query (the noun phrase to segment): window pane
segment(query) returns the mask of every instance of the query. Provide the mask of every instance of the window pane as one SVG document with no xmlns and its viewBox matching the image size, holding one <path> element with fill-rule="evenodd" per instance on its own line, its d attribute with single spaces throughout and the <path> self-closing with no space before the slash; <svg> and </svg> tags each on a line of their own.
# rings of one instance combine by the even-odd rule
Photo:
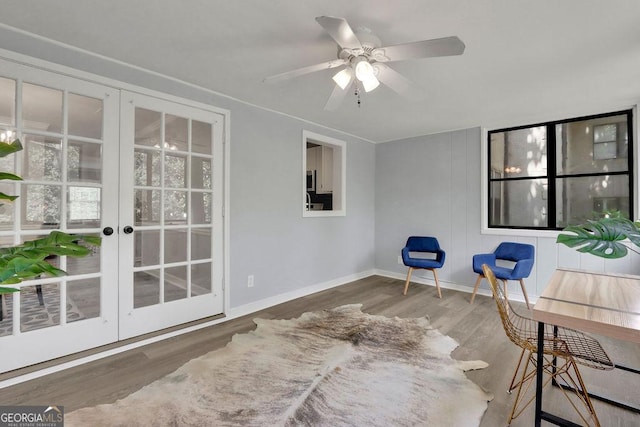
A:
<svg viewBox="0 0 640 427">
<path fill-rule="evenodd" d="M 22 224 L 24 229 L 53 228 L 58 228 L 61 220 L 61 203 L 62 195 L 60 186 L 50 185 L 22 185 L 20 200 L 22 203 Z"/>
<path fill-rule="evenodd" d="M 134 266 L 138 267 L 141 266 L 151 266 L 160 264 L 160 230 L 144 230 L 140 231 L 134 231 L 134 249 L 135 257 Z"/>
<path fill-rule="evenodd" d="M 525 180 L 503 181 L 495 181 L 491 183 L 490 192 L 489 214 L 490 218 L 489 226 L 534 227 L 546 227 L 548 223 L 547 206 L 547 179 L 526 179 Z"/>
<path fill-rule="evenodd" d="M 187 298 L 187 266 L 181 266 L 179 267 L 165 268 L 164 289 L 164 301 L 167 302 Z"/>
<path fill-rule="evenodd" d="M 159 148 L 161 147 L 161 113 L 137 107 L 135 109 L 135 144 Z"/>
<path fill-rule="evenodd" d="M 60 139 L 34 135 L 26 135 L 24 138 L 25 145 L 23 159 L 23 171 L 22 176 L 25 180 L 50 181 L 61 181 L 62 175 L 62 144 Z"/>
<path fill-rule="evenodd" d="M 135 204 L 134 211 L 135 225 L 139 226 L 142 225 L 157 225 L 160 221 L 160 204 L 161 192 L 158 190 L 135 190 Z"/>
<path fill-rule="evenodd" d="M 102 100 L 85 96 L 73 94 L 68 94 L 68 104 L 69 108 L 68 115 L 68 134 L 98 139 L 102 138 L 103 104 Z"/>
<path fill-rule="evenodd" d="M 187 192 L 177 191 L 165 191 L 165 205 L 164 209 L 165 215 L 165 224 L 179 224 L 187 222 Z"/>
<path fill-rule="evenodd" d="M 557 209 L 556 215 L 558 227 L 564 227 L 570 224 L 575 224 L 583 222 L 587 219 L 594 219 L 602 216 L 602 212 L 614 210 L 620 210 L 625 217 L 629 211 L 629 179 L 627 175 L 578 177 L 558 179 L 556 191 Z"/>
<path fill-rule="evenodd" d="M 84 182 L 101 183 L 102 158 L 102 145 L 98 144 L 73 141 L 69 141 L 67 153 L 67 176 L 69 181 L 76 182 Z"/>
<path fill-rule="evenodd" d="M 558 175 L 628 171 L 628 136 L 627 115 L 620 115 L 577 121 L 555 125 L 556 139 L 556 166 Z"/>
<path fill-rule="evenodd" d="M 202 295 L 211 293 L 211 284 L 212 280 L 211 275 L 212 274 L 211 263 L 207 263 L 203 264 L 196 264 L 191 266 L 191 292 L 192 296 Z"/>
<path fill-rule="evenodd" d="M 16 84 L 15 80 L 4 78 L 0 78 L 0 124 L 9 125 L 15 125 L 15 100 Z"/>
<path fill-rule="evenodd" d="M 534 176 L 544 176 L 547 172 L 547 142 L 546 127 L 542 126 L 516 130 L 492 133 L 490 135 L 490 142 L 491 168 L 492 174 L 507 178 Z"/>
<path fill-rule="evenodd" d="M 211 124 L 193 120 L 192 123 L 192 152 L 204 154 L 212 154 L 212 126 Z"/>
<path fill-rule="evenodd" d="M 187 260 L 187 247 L 188 229 L 180 229 L 178 230 L 164 230 L 164 263 L 183 262 Z"/>
<path fill-rule="evenodd" d="M 160 301 L 160 270 L 151 270 L 147 271 L 134 272 L 134 308 L 138 308 L 158 304 Z"/>
<path fill-rule="evenodd" d="M 173 150 L 188 151 L 188 119 L 168 114 L 167 113 L 165 120 L 166 120 L 165 129 L 165 149 Z"/>
<path fill-rule="evenodd" d="M 23 110 L 22 114 L 24 128 L 29 129 L 60 133 L 62 132 L 62 98 L 62 91 L 36 85 L 25 83 L 23 86 L 23 92 L 22 96 L 23 102 Z"/>
<path fill-rule="evenodd" d="M 205 159 L 196 157 L 192 157 L 191 185 L 191 188 L 202 189 L 212 189 L 211 160 L 209 159 Z"/>
<path fill-rule="evenodd" d="M 67 228 L 78 228 L 99 227 L 101 215 L 101 189 L 93 187 L 84 187 L 68 186 L 68 214 Z"/>
<path fill-rule="evenodd" d="M 134 175 L 135 173 L 135 185 L 159 187 L 161 184 L 161 160 L 160 153 L 156 151 L 136 149 L 134 154 L 135 168 Z"/>
<path fill-rule="evenodd" d="M 167 154 L 165 157 L 165 186 L 175 188 L 186 188 L 187 180 L 187 161 L 185 156 L 173 155 Z"/>
<path fill-rule="evenodd" d="M 194 228 L 191 232 L 191 259 L 193 260 L 206 259 L 211 258 L 211 249 L 212 245 L 211 236 L 211 228 Z"/>
<path fill-rule="evenodd" d="M 75 281 L 70 281 L 67 285 L 67 323 L 93 318 L 100 316 L 100 278 L 92 278 Z"/>
</svg>

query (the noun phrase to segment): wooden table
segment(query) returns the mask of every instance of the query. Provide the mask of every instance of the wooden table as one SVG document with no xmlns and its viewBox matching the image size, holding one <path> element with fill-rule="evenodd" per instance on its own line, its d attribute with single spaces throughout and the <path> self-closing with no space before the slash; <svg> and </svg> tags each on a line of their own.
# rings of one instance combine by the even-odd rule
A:
<svg viewBox="0 0 640 427">
<path fill-rule="evenodd" d="M 539 322 L 537 363 L 535 425 L 540 426 L 543 419 L 558 425 L 572 425 L 571 423 L 556 416 L 542 411 L 542 385 L 543 375 L 542 368 L 544 324 L 547 323 L 592 333 L 604 335 L 631 342 L 640 343 L 640 277 L 630 275 L 601 273 L 564 269 L 558 269 L 553 274 L 547 286 L 533 308 L 533 318 Z"/>
</svg>

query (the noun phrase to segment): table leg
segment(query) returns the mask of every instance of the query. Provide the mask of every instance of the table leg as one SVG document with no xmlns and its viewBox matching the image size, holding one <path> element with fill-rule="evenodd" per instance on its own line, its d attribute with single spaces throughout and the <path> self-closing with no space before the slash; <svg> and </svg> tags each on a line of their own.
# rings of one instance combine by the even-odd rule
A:
<svg viewBox="0 0 640 427">
<path fill-rule="evenodd" d="M 538 322 L 538 339 L 537 348 L 536 385 L 535 414 L 535 427 L 541 427 L 542 403 L 543 374 L 544 356 L 544 322 Z"/>
</svg>

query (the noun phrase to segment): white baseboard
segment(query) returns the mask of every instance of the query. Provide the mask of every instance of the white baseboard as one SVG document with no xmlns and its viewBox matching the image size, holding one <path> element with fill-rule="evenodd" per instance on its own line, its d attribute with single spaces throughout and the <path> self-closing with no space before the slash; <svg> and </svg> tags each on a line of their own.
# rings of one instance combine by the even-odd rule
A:
<svg viewBox="0 0 640 427">
<path fill-rule="evenodd" d="M 473 291 L 473 286 L 465 285 L 461 285 L 441 279 L 439 280 L 441 288 L 449 289 L 464 292 L 471 294 Z M 374 274 L 404 281 L 406 280 L 406 274 L 399 273 L 380 269 L 375 269 Z M 431 286 L 435 287 L 435 281 L 427 279 L 414 275 L 411 279 L 411 283 Z M 524 295 L 519 292 L 520 288 L 518 287 L 517 291 L 513 292 L 509 289 L 509 299 L 515 301 L 525 303 Z M 475 295 L 482 295 L 492 297 L 492 293 L 490 290 L 480 287 Z M 537 296 L 529 296 L 530 303 L 533 305 L 537 300 Z"/>
</svg>

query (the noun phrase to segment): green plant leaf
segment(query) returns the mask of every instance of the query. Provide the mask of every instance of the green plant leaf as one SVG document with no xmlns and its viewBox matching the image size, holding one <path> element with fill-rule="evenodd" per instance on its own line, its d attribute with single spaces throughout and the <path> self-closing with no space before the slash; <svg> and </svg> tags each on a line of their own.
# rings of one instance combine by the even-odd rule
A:
<svg viewBox="0 0 640 427">
<path fill-rule="evenodd" d="M 6 200 L 13 201 L 19 197 L 17 196 L 8 195 L 2 192 L 0 192 L 0 200 Z"/>
<path fill-rule="evenodd" d="M 6 287 L 0 286 L 0 295 L 3 294 L 7 294 L 17 292 L 20 290 L 18 288 Z"/>
<path fill-rule="evenodd" d="M 17 180 L 19 181 L 24 180 L 19 176 L 11 173 L 5 172 L 0 172 L 0 180 Z"/>
<path fill-rule="evenodd" d="M 0 142 L 0 157 L 5 157 L 23 149 L 23 147 L 19 139 L 17 139 L 9 143 L 5 142 Z"/>
<path fill-rule="evenodd" d="M 639 246 L 640 240 L 640 231 L 638 225 L 627 219 L 620 217 L 614 217 L 612 218 L 604 218 L 597 220 L 589 220 L 584 224 L 566 227 L 563 231 L 572 233 L 574 234 L 559 234 L 557 238 L 557 243 L 560 243 L 584 253 L 589 253 L 599 257 L 612 259 L 626 256 L 630 247 L 622 243 L 628 238 L 634 245 Z"/>
</svg>

